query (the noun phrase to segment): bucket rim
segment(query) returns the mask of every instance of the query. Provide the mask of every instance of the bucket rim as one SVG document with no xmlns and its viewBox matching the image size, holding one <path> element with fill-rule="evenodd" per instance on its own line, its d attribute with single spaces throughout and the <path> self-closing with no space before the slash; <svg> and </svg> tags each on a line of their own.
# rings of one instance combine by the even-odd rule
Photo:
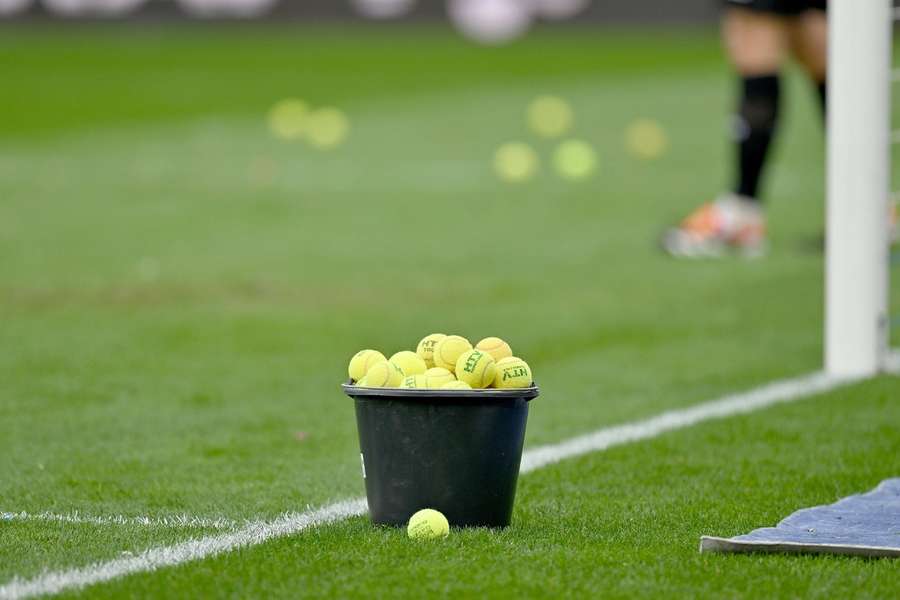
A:
<svg viewBox="0 0 900 600">
<path fill-rule="evenodd" d="M 432 400 L 437 399 L 452 400 L 467 399 L 476 400 L 491 399 L 498 400 L 521 399 L 529 401 L 539 396 L 540 390 L 536 384 L 526 388 L 502 389 L 491 388 L 474 390 L 388 388 L 363 387 L 350 383 L 342 383 L 341 387 L 346 395 L 352 398 L 380 398 L 391 399 L 395 398 Z"/>
</svg>

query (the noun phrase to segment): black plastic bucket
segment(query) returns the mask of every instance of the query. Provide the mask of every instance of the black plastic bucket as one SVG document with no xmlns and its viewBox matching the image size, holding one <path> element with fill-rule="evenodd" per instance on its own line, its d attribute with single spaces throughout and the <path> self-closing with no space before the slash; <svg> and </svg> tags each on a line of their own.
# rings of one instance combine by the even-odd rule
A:
<svg viewBox="0 0 900 600">
<path fill-rule="evenodd" d="M 376 524 L 405 525 L 412 514 L 423 508 L 438 509 L 453 526 L 505 527 L 509 525 L 512 512 L 528 414 L 528 402 L 539 395 L 538 387 L 510 390 L 432 390 L 360 387 L 344 384 L 344 392 L 355 400 L 362 466 L 371 520 Z"/>
</svg>

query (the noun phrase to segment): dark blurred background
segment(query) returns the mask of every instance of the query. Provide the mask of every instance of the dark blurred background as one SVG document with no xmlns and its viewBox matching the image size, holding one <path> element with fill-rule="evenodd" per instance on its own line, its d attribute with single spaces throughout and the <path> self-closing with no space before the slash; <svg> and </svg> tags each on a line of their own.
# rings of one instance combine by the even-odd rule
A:
<svg viewBox="0 0 900 600">
<path fill-rule="evenodd" d="M 0 18 L 7 20 L 44 20 L 50 18 L 88 19 L 107 18 L 126 18 L 150 20 L 173 20 L 189 15 L 210 18 L 251 18 L 279 20 L 348 20 L 370 17 L 391 19 L 439 20 L 447 17 L 449 3 L 442 0 L 163 0 L 0 0 Z M 487 12 L 502 13 L 507 4 L 535 2 L 543 7 L 544 16 L 552 20 L 567 20 L 576 16 L 579 21 L 622 23 L 648 23 L 685 24 L 708 23 L 717 17 L 719 3 L 713 0 L 476 0 Z"/>
</svg>

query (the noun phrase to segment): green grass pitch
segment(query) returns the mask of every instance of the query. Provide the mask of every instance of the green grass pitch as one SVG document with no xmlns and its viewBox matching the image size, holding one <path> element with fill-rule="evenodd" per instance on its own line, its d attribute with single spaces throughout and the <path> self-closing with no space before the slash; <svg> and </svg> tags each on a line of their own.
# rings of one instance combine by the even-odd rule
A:
<svg viewBox="0 0 900 600">
<path fill-rule="evenodd" d="M 532 405 L 526 448 L 818 369 L 821 363 L 823 138 L 812 91 L 792 72 L 786 125 L 768 181 L 772 249 L 766 260 L 683 263 L 663 258 L 654 245 L 661 228 L 725 186 L 730 162 L 725 135 L 732 83 L 713 32 L 623 33 L 595 29 L 543 30 L 510 47 L 479 50 L 440 28 L 313 28 L 163 26 L 148 28 L 4 29 L 0 43 L 0 511 L 261 519 L 363 493 L 352 404 L 338 389 L 349 357 L 360 348 L 408 349 L 431 331 L 503 336 L 532 364 L 543 393 Z M 782 407 L 703 425 L 544 468 L 521 478 L 511 529 L 456 531 L 444 543 L 412 544 L 401 531 L 375 527 L 360 517 L 180 567 L 131 576 L 71 594 L 89 597 L 411 596 L 426 593 L 465 596 L 894 596 L 900 562 L 824 557 L 722 557 L 697 553 L 700 534 L 731 535 L 774 523 L 799 507 L 830 502 L 900 473 L 900 382 L 888 376 Z M 208 528 L 2 520 L 0 524 L 0 584 L 214 533 Z M 596 178 L 580 183 L 564 183 L 549 168 L 553 145 L 529 135 L 522 116 L 529 100 L 542 93 L 561 94 L 576 108 L 575 136 L 594 144 L 600 160 Z M 327 154 L 270 138 L 264 121 L 269 106 L 288 95 L 345 110 L 353 126 L 347 144 Z M 532 183 L 513 187 L 496 180 L 489 162 L 497 146 L 513 139 L 535 144 L 543 167 Z M 671 150 L 656 161 L 641 161 L 623 151 L 624 128 L 640 116 L 658 120 L 669 134 Z"/>
</svg>

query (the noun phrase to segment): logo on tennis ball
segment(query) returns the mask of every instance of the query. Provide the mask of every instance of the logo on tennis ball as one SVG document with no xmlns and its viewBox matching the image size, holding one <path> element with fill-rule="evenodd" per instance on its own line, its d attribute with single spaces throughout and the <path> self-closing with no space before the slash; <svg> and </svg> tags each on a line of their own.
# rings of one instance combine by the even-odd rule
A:
<svg viewBox="0 0 900 600">
<path fill-rule="evenodd" d="M 476 367 L 478 363 L 484 355 L 478 351 L 473 351 L 465 362 L 464 371 L 470 373 L 474 373 Z"/>
<path fill-rule="evenodd" d="M 503 376 L 503 380 L 505 381 L 509 379 L 520 377 L 524 377 L 528 376 L 528 369 L 523 366 L 519 366 L 509 369 L 504 369 Z"/>
</svg>

